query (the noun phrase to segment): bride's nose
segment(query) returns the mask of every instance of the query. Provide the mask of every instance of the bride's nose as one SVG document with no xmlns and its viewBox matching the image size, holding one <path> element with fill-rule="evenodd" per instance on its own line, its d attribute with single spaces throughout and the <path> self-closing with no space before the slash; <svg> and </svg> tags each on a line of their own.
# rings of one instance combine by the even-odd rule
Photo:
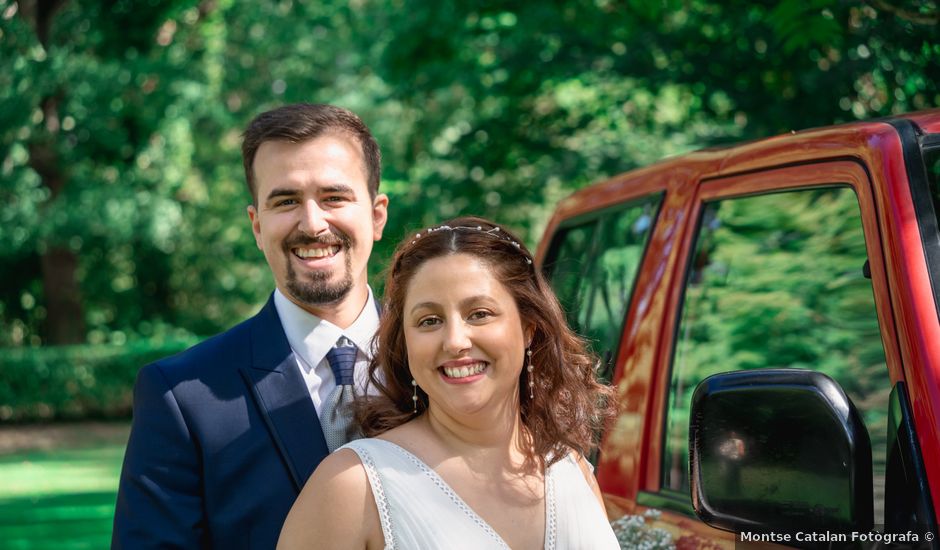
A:
<svg viewBox="0 0 940 550">
<path fill-rule="evenodd" d="M 447 324 L 445 334 L 443 346 L 445 352 L 453 356 L 457 356 L 462 352 L 469 350 L 472 346 L 470 334 L 470 328 L 461 320 Z"/>
</svg>

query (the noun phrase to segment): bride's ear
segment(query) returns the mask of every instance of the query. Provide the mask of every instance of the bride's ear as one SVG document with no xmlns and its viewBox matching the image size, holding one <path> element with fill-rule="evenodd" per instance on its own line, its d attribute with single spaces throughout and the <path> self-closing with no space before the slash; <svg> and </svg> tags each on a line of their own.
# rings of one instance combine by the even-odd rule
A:
<svg viewBox="0 0 940 550">
<path fill-rule="evenodd" d="M 524 327 L 524 336 L 526 343 L 526 348 L 531 347 L 535 331 L 535 327 L 534 324 L 529 324 Z"/>
</svg>

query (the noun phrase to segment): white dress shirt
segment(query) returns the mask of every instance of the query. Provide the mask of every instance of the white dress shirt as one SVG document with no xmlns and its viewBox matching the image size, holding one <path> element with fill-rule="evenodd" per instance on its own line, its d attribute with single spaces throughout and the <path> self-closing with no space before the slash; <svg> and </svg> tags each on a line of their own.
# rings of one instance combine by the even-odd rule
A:
<svg viewBox="0 0 940 550">
<path fill-rule="evenodd" d="M 369 288 L 368 298 L 356 320 L 347 328 L 343 329 L 306 311 L 288 299 L 278 290 L 274 290 L 274 301 L 283 329 L 305 382 L 318 415 L 322 413 L 322 405 L 328 396 L 336 386 L 335 378 L 326 358 L 327 354 L 341 336 L 345 336 L 357 346 L 357 355 L 354 376 L 357 394 L 365 394 L 368 377 L 368 365 L 373 355 L 372 340 L 380 323 L 371 288 Z"/>
</svg>

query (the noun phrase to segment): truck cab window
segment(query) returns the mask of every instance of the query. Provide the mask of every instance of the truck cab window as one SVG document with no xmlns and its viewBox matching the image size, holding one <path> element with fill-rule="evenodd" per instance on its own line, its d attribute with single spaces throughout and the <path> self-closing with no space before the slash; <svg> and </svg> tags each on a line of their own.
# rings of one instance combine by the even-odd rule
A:
<svg viewBox="0 0 940 550">
<path fill-rule="evenodd" d="M 592 218 L 562 229 L 553 238 L 545 264 L 545 270 L 573 329 L 588 340 L 592 350 L 602 361 L 599 378 L 610 382 L 612 359 L 617 350 L 636 275 L 653 226 L 662 195 L 656 195 L 609 209 Z"/>
</svg>

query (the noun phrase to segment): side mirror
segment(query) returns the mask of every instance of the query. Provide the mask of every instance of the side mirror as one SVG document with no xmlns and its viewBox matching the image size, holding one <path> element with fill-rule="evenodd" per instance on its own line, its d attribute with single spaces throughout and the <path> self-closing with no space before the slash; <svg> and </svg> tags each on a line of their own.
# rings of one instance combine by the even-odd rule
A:
<svg viewBox="0 0 940 550">
<path fill-rule="evenodd" d="M 695 512 L 705 523 L 720 529 L 737 532 L 868 531 L 873 523 L 872 453 L 868 433 L 854 405 L 835 381 L 819 372 L 794 369 L 754 369 L 711 376 L 698 385 L 692 398 L 690 428 L 690 464 L 692 501 Z"/>
</svg>

